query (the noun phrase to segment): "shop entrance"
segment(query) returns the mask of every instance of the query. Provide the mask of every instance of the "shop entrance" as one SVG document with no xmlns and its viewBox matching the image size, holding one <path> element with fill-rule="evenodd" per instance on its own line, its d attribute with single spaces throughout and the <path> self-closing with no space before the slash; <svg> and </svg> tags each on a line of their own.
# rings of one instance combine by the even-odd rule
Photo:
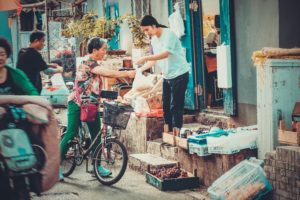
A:
<svg viewBox="0 0 300 200">
<path fill-rule="evenodd" d="M 202 33 L 203 43 L 204 49 L 202 59 L 203 57 L 203 72 L 205 76 L 205 80 L 206 98 L 205 96 L 206 102 L 206 109 L 210 109 L 217 110 L 223 112 L 224 110 L 223 89 L 218 87 L 218 83 L 217 60 L 217 46 L 221 45 L 221 41 L 220 36 L 221 36 L 220 23 L 220 5 L 219 0 L 202 0 L 202 22 L 200 22 L 202 25 Z"/>
<path fill-rule="evenodd" d="M 193 8 L 190 12 L 192 21 L 193 49 L 193 57 L 196 63 L 195 67 L 196 81 L 197 86 L 196 89 L 199 101 L 200 109 L 202 112 L 203 110 L 221 113 L 232 116 L 237 115 L 237 94 L 235 52 L 234 17 L 234 8 L 233 1 L 229 0 L 190 0 L 191 4 L 196 6 L 190 6 Z M 224 62 L 217 63 L 217 46 L 221 45 L 224 45 L 226 51 L 220 51 L 227 54 L 221 58 L 226 61 Z M 218 74 L 218 65 L 230 71 L 224 71 L 228 74 L 224 76 L 224 73 Z M 218 87 L 218 77 L 223 81 L 219 83 L 224 83 L 224 80 L 228 81 L 226 86 L 222 85 L 222 89 Z"/>
</svg>

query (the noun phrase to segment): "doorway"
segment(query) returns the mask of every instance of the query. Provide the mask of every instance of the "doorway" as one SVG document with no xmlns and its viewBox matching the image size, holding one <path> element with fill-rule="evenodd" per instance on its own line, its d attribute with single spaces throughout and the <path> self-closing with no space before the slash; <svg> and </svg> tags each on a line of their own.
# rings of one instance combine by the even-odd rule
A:
<svg viewBox="0 0 300 200">
<path fill-rule="evenodd" d="M 202 52 L 203 64 L 204 64 L 203 69 L 204 76 L 206 77 L 204 82 L 206 93 L 205 99 L 206 105 L 206 110 L 211 110 L 220 112 L 224 112 L 223 89 L 218 87 L 218 82 L 217 59 L 217 46 L 221 46 L 221 40 L 220 17 L 220 0 L 201 0 L 202 16 L 202 22 L 200 22 L 202 27 L 202 32 L 201 36 L 203 39 L 203 46 L 204 48 Z"/>
</svg>

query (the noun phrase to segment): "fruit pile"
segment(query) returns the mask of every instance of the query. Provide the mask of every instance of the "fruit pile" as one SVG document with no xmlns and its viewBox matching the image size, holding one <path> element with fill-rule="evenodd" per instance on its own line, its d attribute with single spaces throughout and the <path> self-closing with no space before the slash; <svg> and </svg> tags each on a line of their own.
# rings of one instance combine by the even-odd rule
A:
<svg viewBox="0 0 300 200">
<path fill-rule="evenodd" d="M 181 167 L 177 167 L 175 166 L 171 168 L 166 168 L 162 167 L 162 168 L 151 171 L 150 173 L 160 179 L 173 178 L 181 178 L 188 177 L 188 176 L 187 172 L 184 171 L 179 168 Z"/>
</svg>

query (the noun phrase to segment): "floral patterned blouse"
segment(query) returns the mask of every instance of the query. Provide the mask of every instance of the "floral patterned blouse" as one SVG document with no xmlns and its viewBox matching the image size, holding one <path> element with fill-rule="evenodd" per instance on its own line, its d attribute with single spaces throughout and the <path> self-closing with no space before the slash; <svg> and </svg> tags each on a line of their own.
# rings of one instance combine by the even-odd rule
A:
<svg viewBox="0 0 300 200">
<path fill-rule="evenodd" d="M 99 64 L 95 61 L 90 58 L 86 58 L 77 68 L 75 82 L 75 87 L 71 94 L 69 96 L 68 101 L 74 101 L 77 105 L 81 106 L 81 98 L 84 97 L 89 97 L 89 99 L 93 100 L 100 101 L 100 97 L 102 86 L 102 80 L 100 76 L 95 74 L 91 73 L 91 70 L 95 67 L 99 66 Z"/>
</svg>

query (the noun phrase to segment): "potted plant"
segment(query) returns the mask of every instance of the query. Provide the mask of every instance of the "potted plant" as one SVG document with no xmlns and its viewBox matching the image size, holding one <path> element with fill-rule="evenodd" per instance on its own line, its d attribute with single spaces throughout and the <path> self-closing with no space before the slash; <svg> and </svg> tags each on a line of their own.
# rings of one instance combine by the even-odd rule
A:
<svg viewBox="0 0 300 200">
<path fill-rule="evenodd" d="M 126 22 L 128 25 L 133 36 L 133 43 L 135 48 L 143 48 L 148 47 L 150 43 L 149 39 L 141 30 L 140 26 L 140 22 L 136 16 L 129 14 L 122 15 L 119 20 L 121 24 L 122 23 Z"/>
</svg>

